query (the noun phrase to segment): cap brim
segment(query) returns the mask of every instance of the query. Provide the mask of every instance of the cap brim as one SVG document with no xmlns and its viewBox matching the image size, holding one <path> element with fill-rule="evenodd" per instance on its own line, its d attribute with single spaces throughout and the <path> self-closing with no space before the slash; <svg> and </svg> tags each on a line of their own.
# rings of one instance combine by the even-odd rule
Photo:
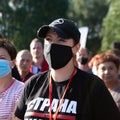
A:
<svg viewBox="0 0 120 120">
<path fill-rule="evenodd" d="M 58 27 L 46 25 L 43 25 L 42 28 L 41 26 L 37 32 L 38 37 L 43 38 L 45 38 L 48 31 L 48 30 L 52 30 L 56 32 L 57 33 L 59 37 L 66 38 L 67 38 L 67 35 L 60 29 Z"/>
</svg>

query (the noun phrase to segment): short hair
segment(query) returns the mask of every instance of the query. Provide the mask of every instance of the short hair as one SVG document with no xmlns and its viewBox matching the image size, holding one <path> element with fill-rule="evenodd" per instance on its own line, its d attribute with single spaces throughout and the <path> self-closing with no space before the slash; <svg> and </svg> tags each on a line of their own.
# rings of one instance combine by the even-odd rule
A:
<svg viewBox="0 0 120 120">
<path fill-rule="evenodd" d="M 4 38 L 0 38 L 0 48 L 3 48 L 7 51 L 11 58 L 11 60 L 14 60 L 16 58 L 17 52 L 16 48 L 15 47 L 12 42 L 11 43 L 8 39 Z"/>
<path fill-rule="evenodd" d="M 96 61 L 100 56 L 102 54 L 97 53 L 99 54 L 95 54 L 91 59 L 88 64 L 90 68 L 92 68 L 94 64 L 95 61 L 96 63 Z"/>
<path fill-rule="evenodd" d="M 21 54 L 25 53 L 29 54 L 29 55 L 31 58 L 32 61 L 32 56 L 29 50 L 25 49 L 20 50 L 17 54 L 16 59 L 20 58 L 18 57 L 22 55 Z"/>
<path fill-rule="evenodd" d="M 117 57 L 111 54 L 112 55 L 108 54 L 103 53 L 103 55 L 102 53 L 96 61 L 96 66 L 98 70 L 98 66 L 102 63 L 107 62 L 113 62 L 115 65 L 117 69 L 119 69 L 120 61 Z"/>
<path fill-rule="evenodd" d="M 38 38 L 34 38 L 34 40 L 33 38 L 30 44 L 30 46 L 31 48 L 31 44 L 34 42 L 38 42 L 41 43 L 43 49 L 43 46 L 44 48 L 42 41 L 41 42 Z"/>
<path fill-rule="evenodd" d="M 105 50 L 105 54 L 112 54 L 118 56 L 116 57 L 120 57 L 120 50 L 118 49 L 110 49 L 106 51 Z"/>
</svg>

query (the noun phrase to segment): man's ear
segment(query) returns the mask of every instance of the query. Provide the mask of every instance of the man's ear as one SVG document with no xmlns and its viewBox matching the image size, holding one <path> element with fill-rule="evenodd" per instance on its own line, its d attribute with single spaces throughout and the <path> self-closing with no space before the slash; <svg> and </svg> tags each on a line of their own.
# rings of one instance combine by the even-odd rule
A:
<svg viewBox="0 0 120 120">
<path fill-rule="evenodd" d="M 81 45 L 79 44 L 81 43 L 77 43 L 77 52 L 79 50 Z"/>
<path fill-rule="evenodd" d="M 80 48 L 81 44 L 80 46 L 80 43 L 78 43 L 74 46 L 73 51 L 73 53 L 76 54 Z"/>
</svg>

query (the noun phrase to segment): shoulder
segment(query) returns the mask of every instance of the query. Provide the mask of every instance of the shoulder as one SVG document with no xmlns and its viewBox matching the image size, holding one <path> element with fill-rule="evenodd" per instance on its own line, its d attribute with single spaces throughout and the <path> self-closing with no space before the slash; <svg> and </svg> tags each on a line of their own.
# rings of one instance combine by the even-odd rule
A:
<svg viewBox="0 0 120 120">
<path fill-rule="evenodd" d="M 24 83 L 19 81 L 15 79 L 13 83 L 9 89 L 9 90 L 8 94 L 9 92 L 11 97 L 14 96 L 15 96 L 16 99 L 20 96 L 24 88 Z"/>
<path fill-rule="evenodd" d="M 27 80 L 25 84 L 24 90 L 24 94 L 25 94 L 27 98 L 30 94 L 31 96 L 33 94 L 34 96 L 37 91 L 40 91 L 41 88 L 42 90 L 41 91 L 46 88 L 44 87 L 47 87 L 48 81 L 49 71 L 44 72 L 33 75 L 32 77 L 29 77 L 31 78 Z"/>
<path fill-rule="evenodd" d="M 87 81 L 92 81 L 90 80 L 94 81 L 93 80 L 100 82 L 102 82 L 103 84 L 103 82 L 99 77 L 95 75 L 81 70 L 77 68 L 77 75 L 81 77 L 79 78 L 83 78 Z"/>
<path fill-rule="evenodd" d="M 41 72 L 37 74 L 32 75 L 27 81 L 26 80 L 25 86 L 34 86 L 36 84 L 40 84 L 38 85 L 42 84 L 45 80 L 48 80 L 49 72 L 50 71 L 44 71 L 46 72 Z"/>
<path fill-rule="evenodd" d="M 13 85 L 18 87 L 19 88 L 23 88 L 24 87 L 24 83 L 20 81 L 15 79 L 15 80 L 13 84 Z"/>
<path fill-rule="evenodd" d="M 79 69 L 77 69 L 76 80 L 77 80 L 77 84 L 80 84 L 81 87 L 81 84 L 84 88 L 89 89 L 89 88 L 92 89 L 90 88 L 94 89 L 98 89 L 102 88 L 102 87 L 106 89 L 105 86 L 104 82 L 97 76 L 93 74 L 86 72 L 83 71 Z"/>
</svg>

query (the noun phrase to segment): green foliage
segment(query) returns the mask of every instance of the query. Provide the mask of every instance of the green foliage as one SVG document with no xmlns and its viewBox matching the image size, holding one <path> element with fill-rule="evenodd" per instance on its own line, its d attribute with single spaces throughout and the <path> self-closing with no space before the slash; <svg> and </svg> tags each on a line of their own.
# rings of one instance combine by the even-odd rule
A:
<svg viewBox="0 0 120 120">
<path fill-rule="evenodd" d="M 0 12 L 4 13 L 5 17 L 2 20 L 0 24 L 0 25 L 5 26 L 1 30 L 4 36 L 8 38 L 13 41 L 16 46 L 18 50 L 26 48 L 29 49 L 29 45 L 32 39 L 37 36 L 36 34 L 38 29 L 41 25 L 50 23 L 52 21 L 57 18 L 62 17 L 66 17 L 66 12 L 68 8 L 68 1 L 66 0 L 28 0 L 1 0 L 0 2 L 0 6 L 2 2 L 2 5 L 3 3 L 4 7 L 1 6 L 0 8 Z M 14 6 L 11 7 L 8 5 L 9 1 L 13 1 Z M 2 31 L 7 31 L 5 32 Z"/>
<path fill-rule="evenodd" d="M 29 49 L 29 45 L 32 39 L 38 36 L 36 34 L 38 29 L 41 25 L 50 23 L 52 21 L 57 18 L 63 17 L 64 18 L 69 18 L 77 22 L 79 27 L 84 26 L 88 26 L 89 30 L 87 44 L 88 49 L 89 49 L 94 52 L 94 53 L 98 51 L 101 45 L 101 37 L 99 34 L 101 28 L 102 20 L 106 14 L 108 9 L 108 2 L 106 2 L 111 0 L 0 0 L 0 11 L 2 14 L 2 18 L 0 18 L 0 32 L 2 32 L 3 36 L 4 36 L 11 40 L 15 44 L 17 49 L 19 50 L 24 49 Z M 11 3 L 13 4 L 11 6 L 10 2 Z"/>
<path fill-rule="evenodd" d="M 71 3 L 69 7 L 68 16 L 72 19 L 77 22 L 79 27 L 84 26 L 88 26 L 89 28 L 89 30 L 87 42 L 87 48 L 91 50 L 94 54 L 95 53 L 100 49 L 101 43 L 101 36 L 99 34 L 101 28 L 102 20 L 106 14 L 108 10 L 109 5 L 107 0 L 73 0 L 69 3 Z"/>
<path fill-rule="evenodd" d="M 111 3 L 109 11 L 106 17 L 103 22 L 103 28 L 101 32 L 103 36 L 103 38 L 101 50 L 104 51 L 108 49 L 111 49 L 112 45 L 114 42 L 118 42 L 119 41 L 120 43 L 120 33 L 119 35 L 120 29 L 120 1 L 118 0 L 113 0 Z"/>
<path fill-rule="evenodd" d="M 11 17 L 10 14 L 12 14 L 12 11 L 8 5 L 9 4 L 5 4 L 8 3 L 9 0 L 0 0 L 0 15 L 1 13 L 0 22 L 0 31 L 3 35 L 8 36 L 9 32 L 8 27 L 9 29 L 10 23 L 9 25 L 9 21 L 11 21 Z"/>
</svg>

